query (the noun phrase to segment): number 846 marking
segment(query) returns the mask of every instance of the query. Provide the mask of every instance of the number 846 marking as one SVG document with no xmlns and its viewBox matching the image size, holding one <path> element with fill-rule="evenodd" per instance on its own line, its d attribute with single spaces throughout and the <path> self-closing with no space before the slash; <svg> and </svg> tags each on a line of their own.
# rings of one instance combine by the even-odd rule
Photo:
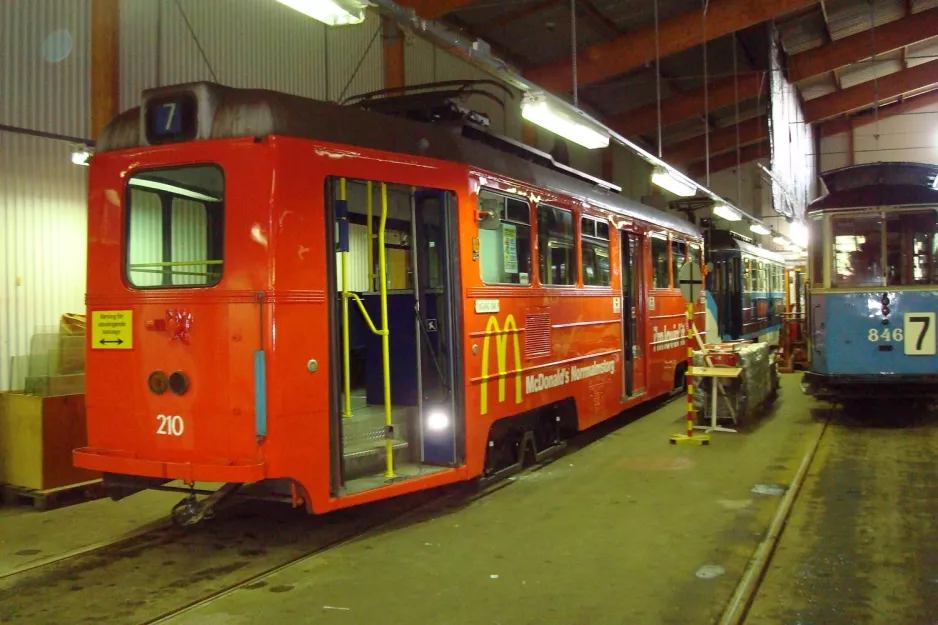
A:
<svg viewBox="0 0 938 625">
<path fill-rule="evenodd" d="M 897 328 L 893 330 L 886 328 L 880 331 L 876 328 L 871 328 L 868 333 L 868 341 L 873 342 L 883 341 L 888 342 L 893 341 L 900 342 L 904 340 L 904 332 L 903 328 Z"/>
<path fill-rule="evenodd" d="M 886 328 L 882 329 L 872 328 L 868 330 L 868 342 L 904 342 L 904 353 L 908 355 L 936 355 L 935 326 L 935 312 L 927 313 L 905 313 L 903 327 L 892 329 Z"/>
</svg>

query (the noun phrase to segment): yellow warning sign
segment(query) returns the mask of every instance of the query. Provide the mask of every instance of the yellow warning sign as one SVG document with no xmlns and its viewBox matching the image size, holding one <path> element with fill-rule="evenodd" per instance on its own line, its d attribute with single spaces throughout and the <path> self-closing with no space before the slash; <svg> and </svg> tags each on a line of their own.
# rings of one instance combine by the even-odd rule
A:
<svg viewBox="0 0 938 625">
<path fill-rule="evenodd" d="M 91 345 L 92 349 L 132 349 L 133 343 L 132 310 L 111 310 L 107 311 L 91 311 L 91 324 L 92 328 Z"/>
</svg>

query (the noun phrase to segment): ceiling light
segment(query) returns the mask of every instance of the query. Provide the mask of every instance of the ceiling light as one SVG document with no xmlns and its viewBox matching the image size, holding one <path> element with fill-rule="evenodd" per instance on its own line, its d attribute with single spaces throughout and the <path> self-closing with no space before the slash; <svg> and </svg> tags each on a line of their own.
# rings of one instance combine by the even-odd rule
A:
<svg viewBox="0 0 938 625">
<path fill-rule="evenodd" d="M 692 196 L 696 193 L 697 189 L 696 185 L 679 177 L 674 173 L 662 167 L 657 167 L 652 176 L 652 182 L 656 185 L 672 193 L 681 197 L 688 197 Z"/>
<path fill-rule="evenodd" d="M 90 161 L 91 153 L 86 149 L 80 149 L 72 152 L 71 157 L 71 163 L 82 166 L 88 166 Z"/>
<path fill-rule="evenodd" d="M 728 205 L 724 203 L 718 203 L 713 208 L 713 214 L 716 216 L 732 222 L 740 221 L 742 217 L 738 212 Z"/>
<path fill-rule="evenodd" d="M 365 20 L 364 3 L 358 0 L 276 0 L 279 2 L 297 11 L 324 23 L 330 26 L 337 26 L 359 24 Z"/>
<path fill-rule="evenodd" d="M 523 118 L 559 136 L 589 149 L 605 148 L 609 146 L 610 141 L 609 136 L 584 119 L 577 119 L 575 115 L 560 110 L 550 104 L 545 96 L 539 95 L 525 95 L 522 101 L 521 111 Z"/>
<path fill-rule="evenodd" d="M 780 246 L 785 248 L 790 247 L 791 243 L 788 239 L 780 235 L 773 238 L 773 242 Z"/>
<path fill-rule="evenodd" d="M 749 226 L 751 231 L 757 234 L 763 235 L 767 235 L 772 232 L 767 228 L 761 224 L 754 223 Z"/>
</svg>

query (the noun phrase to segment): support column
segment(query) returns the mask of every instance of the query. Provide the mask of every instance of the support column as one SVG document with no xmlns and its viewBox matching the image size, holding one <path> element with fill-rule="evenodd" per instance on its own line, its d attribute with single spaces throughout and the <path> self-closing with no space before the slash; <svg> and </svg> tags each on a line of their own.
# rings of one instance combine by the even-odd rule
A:
<svg viewBox="0 0 938 625">
<path fill-rule="evenodd" d="M 97 140 L 101 132 L 120 112 L 120 77 L 119 68 L 120 56 L 119 52 L 120 0 L 91 0 L 91 55 L 92 65 L 91 88 L 91 137 Z"/>
<path fill-rule="evenodd" d="M 602 156 L 601 175 L 602 179 L 609 182 L 613 182 L 614 172 L 614 148 L 611 144 L 609 147 L 602 150 Z"/>
<path fill-rule="evenodd" d="M 534 148 L 538 148 L 538 129 L 536 125 L 522 118 L 522 142 L 527 145 Z"/>
<path fill-rule="evenodd" d="M 382 18 L 385 67 L 385 89 L 404 87 L 406 83 L 406 76 L 404 43 L 405 39 L 404 34 L 396 22 L 387 18 Z"/>
</svg>

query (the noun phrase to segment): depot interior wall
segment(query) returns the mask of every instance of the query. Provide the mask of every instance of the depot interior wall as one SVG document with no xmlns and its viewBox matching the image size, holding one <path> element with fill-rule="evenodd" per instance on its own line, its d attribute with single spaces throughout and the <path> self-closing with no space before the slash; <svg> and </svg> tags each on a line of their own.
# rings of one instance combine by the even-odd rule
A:
<svg viewBox="0 0 938 625">
<path fill-rule="evenodd" d="M 760 159 L 750 163 L 744 163 L 738 168 L 734 167 L 712 173 L 709 188 L 719 196 L 727 199 L 746 212 L 761 219 L 781 233 L 787 236 L 790 226 L 773 208 L 771 192 L 771 182 L 765 178 L 759 165 L 769 166 L 769 159 Z M 732 230 L 751 238 L 766 247 L 774 248 L 770 237 L 756 234 L 750 231 L 747 224 L 742 221 L 732 222 L 717 218 L 717 227 Z"/>
<path fill-rule="evenodd" d="M 249 0 L 227 0 L 222 11 L 217 0 L 188 0 L 182 3 L 146 0 L 122 0 L 120 50 L 122 109 L 137 106 L 142 89 L 205 79 L 234 87 L 269 89 L 317 99 L 332 100 L 382 88 L 384 83 L 384 51 L 381 39 L 381 21 L 376 14 L 369 11 L 363 24 L 332 29 L 278 2 Z"/>
<path fill-rule="evenodd" d="M 86 248 L 86 168 L 71 164 L 73 144 L 14 132 L 0 132 L 0 391 L 22 386 L 30 362 L 27 358 L 34 335 L 47 329 L 57 333 L 61 314 L 84 312 Z M 43 0 L 39 2 L 0 2 L 0 124 L 28 131 L 57 133 L 78 139 L 88 138 L 90 101 L 90 0 Z M 41 372 L 48 362 L 34 358 L 34 371 Z"/>
<path fill-rule="evenodd" d="M 938 110 L 938 104 L 908 111 L 904 114 L 882 118 L 878 122 L 855 127 L 848 133 L 841 133 L 821 138 L 821 158 L 822 172 L 850 165 L 884 161 L 891 162 L 915 162 L 938 164 Z M 851 132 L 853 140 L 851 145 Z"/>
</svg>

